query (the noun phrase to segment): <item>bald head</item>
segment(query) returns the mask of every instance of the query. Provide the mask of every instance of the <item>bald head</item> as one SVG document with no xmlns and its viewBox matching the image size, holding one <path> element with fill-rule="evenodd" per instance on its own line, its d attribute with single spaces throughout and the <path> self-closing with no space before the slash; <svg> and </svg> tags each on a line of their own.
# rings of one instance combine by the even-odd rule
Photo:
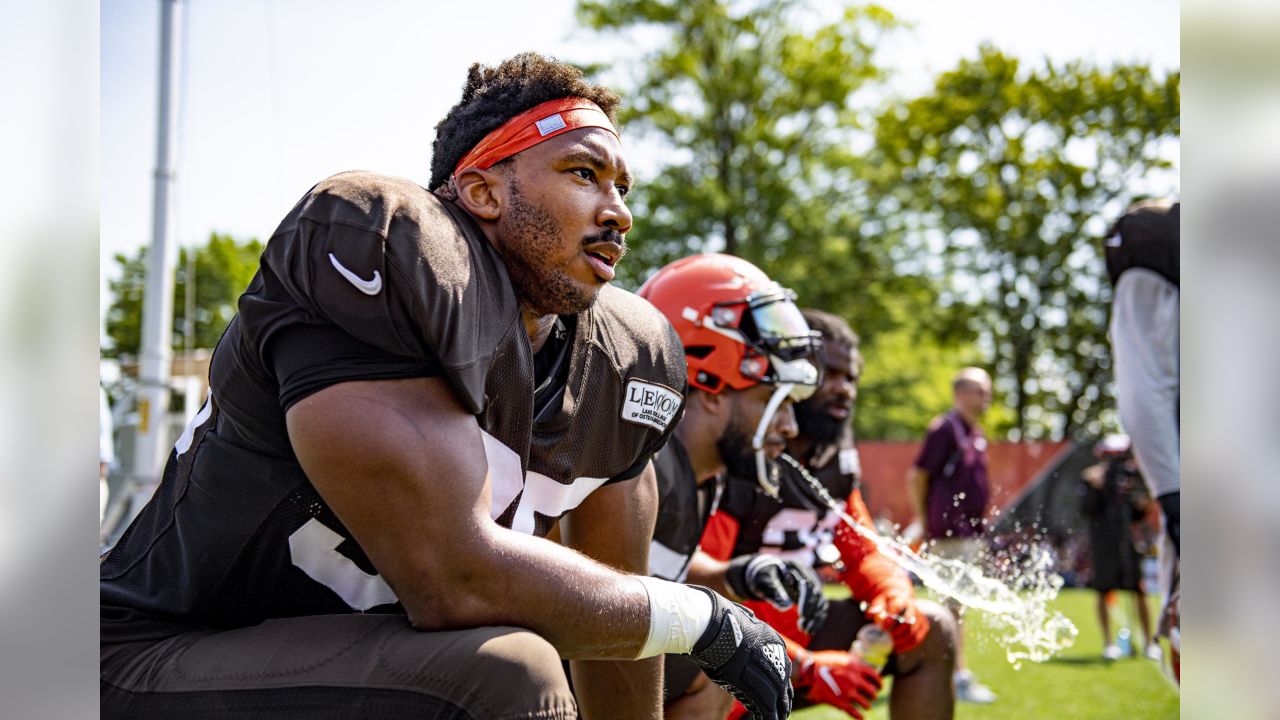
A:
<svg viewBox="0 0 1280 720">
<path fill-rule="evenodd" d="M 980 367 L 967 367 L 960 370 L 953 379 L 953 395 L 956 410 L 967 420 L 972 422 L 982 415 L 990 405 L 992 388 L 992 382 L 988 373 Z"/>
</svg>

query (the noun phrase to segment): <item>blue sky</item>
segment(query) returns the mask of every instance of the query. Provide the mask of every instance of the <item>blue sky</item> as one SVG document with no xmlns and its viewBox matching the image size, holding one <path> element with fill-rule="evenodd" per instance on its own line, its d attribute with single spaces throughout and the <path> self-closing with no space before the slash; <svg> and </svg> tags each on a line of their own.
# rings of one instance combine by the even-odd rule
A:
<svg viewBox="0 0 1280 720">
<path fill-rule="evenodd" d="M 637 55 L 637 43 L 575 29 L 572 1 L 451 3 L 390 0 L 183 0 L 182 31 L 175 229 L 178 244 L 201 243 L 212 230 L 265 239 L 300 195 L 315 182 L 338 171 L 360 168 L 427 181 L 433 126 L 455 101 L 470 62 L 494 63 L 521 50 L 535 50 L 569 60 L 611 63 L 621 78 Z M 1105 64 L 1120 61 L 1150 62 L 1160 71 L 1179 68 L 1179 8 L 1175 0 L 1078 0 L 1069 4 L 1008 0 L 905 0 L 884 4 L 900 18 L 916 25 L 881 47 L 881 59 L 897 71 L 891 92 L 906 95 L 925 89 L 932 74 L 950 67 L 985 40 L 1030 61 L 1083 59 Z M 159 0 L 104 0 L 101 7 L 100 297 L 105 301 L 105 276 L 113 270 L 112 255 L 149 243 L 155 144 Z"/>
</svg>

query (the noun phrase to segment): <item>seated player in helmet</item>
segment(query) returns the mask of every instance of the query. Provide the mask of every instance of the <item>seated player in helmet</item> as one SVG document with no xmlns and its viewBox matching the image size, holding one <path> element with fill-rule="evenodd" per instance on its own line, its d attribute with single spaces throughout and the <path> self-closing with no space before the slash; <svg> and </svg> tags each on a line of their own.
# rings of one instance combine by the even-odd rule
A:
<svg viewBox="0 0 1280 720">
<path fill-rule="evenodd" d="M 746 260 L 724 254 L 701 254 L 677 260 L 658 271 L 638 292 L 665 315 L 680 336 L 687 361 L 690 390 L 683 419 L 655 460 L 660 499 L 657 524 L 649 556 L 649 574 L 667 580 L 706 585 L 734 600 L 769 603 L 780 608 L 796 608 L 806 624 L 820 624 L 827 607 L 813 569 L 766 553 L 747 553 L 722 562 L 696 551 L 707 518 L 715 509 L 726 472 L 753 478 L 767 492 L 777 494 L 776 458 L 797 429 L 791 402 L 811 395 L 820 379 L 814 357 L 819 343 L 793 302 L 794 295 Z M 708 681 L 697 666 L 676 655 L 666 656 L 665 713 L 667 718 L 722 717 L 732 708 L 732 700 Z"/>
<path fill-rule="evenodd" d="M 804 475 L 820 484 L 828 496 L 842 503 L 844 511 L 867 529 L 875 529 L 860 490 L 860 466 L 851 423 L 863 362 L 857 336 L 843 319 L 820 310 L 804 309 L 806 324 L 822 335 L 823 382 L 811 396 L 796 405 L 798 431 L 787 441 L 787 455 L 781 458 L 781 494 L 776 498 L 761 492 L 749 478 L 730 477 L 716 514 L 710 519 L 702 543 L 703 551 L 720 558 L 763 550 L 812 567 L 820 553 L 825 561 L 842 564 L 841 579 L 851 591 L 851 598 L 831 603 L 825 621 L 806 628 L 794 615 L 760 603 L 747 604 L 786 638 L 793 663 L 797 707 L 827 703 L 857 718 L 869 706 L 880 679 L 876 669 L 895 677 L 889 701 L 892 717 L 951 718 L 954 712 L 953 668 L 956 627 L 951 613 L 939 604 L 917 599 L 908 576 L 867 538 L 848 527 L 808 485 Z M 849 650 L 862 627 L 872 622 L 892 636 L 892 652 L 884 668 L 869 668 Z"/>
</svg>

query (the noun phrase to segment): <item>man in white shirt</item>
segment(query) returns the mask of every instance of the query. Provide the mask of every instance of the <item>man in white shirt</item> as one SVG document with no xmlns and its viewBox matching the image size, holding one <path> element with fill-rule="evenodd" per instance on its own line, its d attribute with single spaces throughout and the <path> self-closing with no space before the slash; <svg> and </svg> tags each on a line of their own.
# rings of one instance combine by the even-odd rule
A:
<svg viewBox="0 0 1280 720">
<path fill-rule="evenodd" d="M 1174 674 L 1178 677 L 1180 643 L 1178 614 L 1180 538 L 1180 364 L 1179 341 L 1180 299 L 1180 203 L 1144 202 L 1130 207 L 1111 229 L 1105 242 L 1107 271 L 1114 288 L 1110 329 L 1120 418 L 1132 440 L 1133 451 L 1141 471 L 1159 505 L 1166 536 L 1160 549 L 1160 587 L 1164 606 L 1158 634 L 1169 637 Z"/>
</svg>

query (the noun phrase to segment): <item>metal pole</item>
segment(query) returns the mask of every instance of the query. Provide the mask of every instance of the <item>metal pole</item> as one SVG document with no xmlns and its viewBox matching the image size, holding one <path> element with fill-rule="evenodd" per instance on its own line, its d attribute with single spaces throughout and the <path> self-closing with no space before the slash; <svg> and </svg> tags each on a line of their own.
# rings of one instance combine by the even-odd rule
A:
<svg viewBox="0 0 1280 720">
<path fill-rule="evenodd" d="M 177 16 L 180 0 L 160 0 L 161 11 L 156 163 L 154 178 L 152 238 L 148 253 L 147 279 L 144 294 L 137 402 L 138 415 L 133 476 L 136 484 L 146 487 L 158 482 L 171 445 L 168 417 L 172 355 L 172 326 L 175 254 L 173 250 L 170 206 L 175 173 L 173 162 L 176 152 L 175 142 L 177 75 L 175 71 L 178 49 Z"/>
</svg>

